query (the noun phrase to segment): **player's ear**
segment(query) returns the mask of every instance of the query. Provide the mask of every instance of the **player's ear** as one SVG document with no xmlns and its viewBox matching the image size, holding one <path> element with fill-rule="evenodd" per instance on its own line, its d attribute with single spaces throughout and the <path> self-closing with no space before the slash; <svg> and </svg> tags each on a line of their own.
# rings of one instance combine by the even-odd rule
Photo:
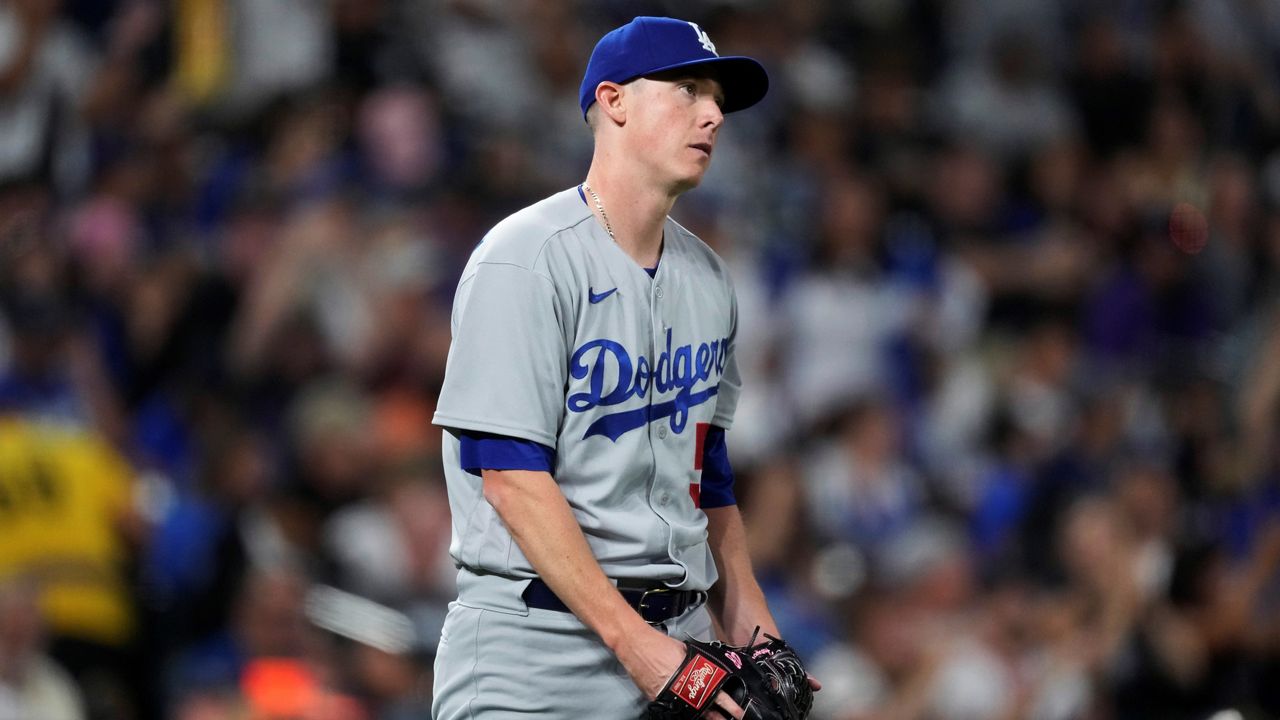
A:
<svg viewBox="0 0 1280 720">
<path fill-rule="evenodd" d="M 596 103 L 600 106 L 600 111 L 616 124 L 625 124 L 626 110 L 624 100 L 626 90 L 622 85 L 604 80 L 596 87 Z"/>
</svg>

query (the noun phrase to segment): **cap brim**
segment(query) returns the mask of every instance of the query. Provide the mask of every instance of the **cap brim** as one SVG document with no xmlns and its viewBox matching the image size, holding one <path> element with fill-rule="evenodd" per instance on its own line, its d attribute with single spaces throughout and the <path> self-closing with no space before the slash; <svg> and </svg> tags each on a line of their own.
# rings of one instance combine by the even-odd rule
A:
<svg viewBox="0 0 1280 720">
<path fill-rule="evenodd" d="M 727 56 L 694 60 L 665 66 L 646 72 L 643 76 L 658 75 L 683 68 L 706 67 L 720 83 L 725 96 L 722 112 L 727 114 L 751 107 L 764 98 L 768 91 L 769 81 L 768 75 L 763 66 L 756 60 L 745 56 Z"/>
</svg>

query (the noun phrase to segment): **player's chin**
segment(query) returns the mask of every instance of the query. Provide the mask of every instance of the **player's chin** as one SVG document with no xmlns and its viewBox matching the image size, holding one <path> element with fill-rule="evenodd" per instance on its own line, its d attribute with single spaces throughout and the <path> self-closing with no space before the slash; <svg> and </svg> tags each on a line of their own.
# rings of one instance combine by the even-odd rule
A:
<svg viewBox="0 0 1280 720">
<path fill-rule="evenodd" d="M 704 164 L 702 167 L 693 169 L 689 172 L 683 173 L 674 183 L 679 192 L 684 192 L 697 187 L 701 182 L 705 173 L 706 166 Z"/>
</svg>

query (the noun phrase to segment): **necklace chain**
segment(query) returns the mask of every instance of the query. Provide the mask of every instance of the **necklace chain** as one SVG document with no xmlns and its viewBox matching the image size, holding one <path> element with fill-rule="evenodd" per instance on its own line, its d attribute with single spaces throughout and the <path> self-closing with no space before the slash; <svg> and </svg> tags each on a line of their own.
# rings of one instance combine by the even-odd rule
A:
<svg viewBox="0 0 1280 720">
<path fill-rule="evenodd" d="M 596 207 L 600 214 L 605 226 L 606 231 L 612 240 L 616 243 L 616 237 L 606 212 L 597 194 L 589 185 L 584 182 L 582 187 L 592 198 Z"/>
</svg>

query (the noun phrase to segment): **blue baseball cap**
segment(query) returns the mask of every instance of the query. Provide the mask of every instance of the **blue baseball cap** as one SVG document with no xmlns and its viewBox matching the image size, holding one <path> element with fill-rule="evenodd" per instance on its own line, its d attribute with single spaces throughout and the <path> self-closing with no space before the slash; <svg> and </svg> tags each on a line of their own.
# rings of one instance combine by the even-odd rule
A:
<svg viewBox="0 0 1280 720">
<path fill-rule="evenodd" d="M 747 108 L 762 100 L 768 89 L 768 76 L 762 65 L 754 59 L 742 56 L 719 56 L 707 34 L 695 23 L 671 18 L 641 16 L 603 36 L 597 44 L 589 60 L 580 90 L 580 105 L 584 116 L 595 100 L 595 91 L 600 82 L 609 81 L 621 84 L 637 78 L 679 68 L 701 66 L 712 68 L 714 77 L 721 83 L 725 97 L 722 112 L 729 113 Z"/>
</svg>

